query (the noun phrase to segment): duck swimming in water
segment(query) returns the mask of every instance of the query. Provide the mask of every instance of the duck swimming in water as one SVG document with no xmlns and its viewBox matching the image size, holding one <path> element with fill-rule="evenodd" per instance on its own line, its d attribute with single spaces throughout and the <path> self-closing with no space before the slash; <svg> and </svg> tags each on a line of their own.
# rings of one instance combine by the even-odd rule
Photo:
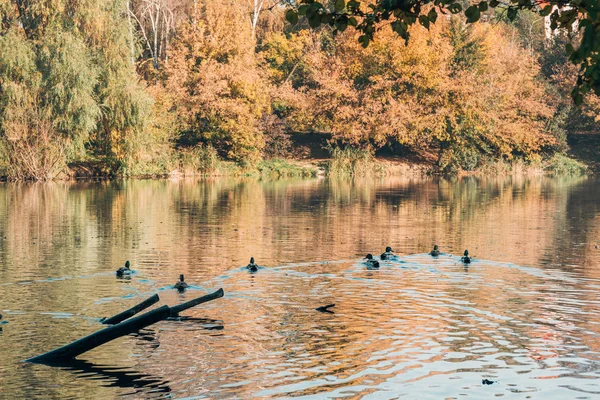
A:
<svg viewBox="0 0 600 400">
<path fill-rule="evenodd" d="M 392 259 L 393 255 L 393 251 L 391 247 L 389 245 L 387 248 L 386 246 L 385 252 L 381 254 L 380 258 L 382 259 L 380 260 L 387 260 Z"/>
<path fill-rule="evenodd" d="M 429 254 L 432 256 L 436 257 L 440 255 L 440 251 L 439 250 L 438 245 L 434 245 L 433 249 Z"/>
<path fill-rule="evenodd" d="M 125 262 L 125 266 L 120 268 L 116 271 L 116 275 L 119 276 L 131 275 L 132 271 L 130 268 L 130 261 L 128 260 Z"/>
<path fill-rule="evenodd" d="M 469 253 L 467 249 L 466 251 L 465 249 L 464 254 L 461 258 L 461 261 L 466 264 L 472 263 L 471 262 L 471 256 L 470 258 Z"/>
<path fill-rule="evenodd" d="M 254 258 L 252 257 L 251 256 L 250 262 L 246 267 L 250 272 L 254 272 L 258 271 L 259 267 L 255 262 Z"/>
<path fill-rule="evenodd" d="M 176 289 L 180 291 L 183 291 L 189 287 L 189 286 L 184 280 L 184 276 L 182 273 L 179 278 L 179 281 L 174 285 L 174 289 Z"/>
<path fill-rule="evenodd" d="M 380 266 L 379 262 L 373 258 L 372 254 L 367 254 L 366 258 L 365 256 L 367 268 L 373 269 L 374 268 L 379 268 Z"/>
</svg>

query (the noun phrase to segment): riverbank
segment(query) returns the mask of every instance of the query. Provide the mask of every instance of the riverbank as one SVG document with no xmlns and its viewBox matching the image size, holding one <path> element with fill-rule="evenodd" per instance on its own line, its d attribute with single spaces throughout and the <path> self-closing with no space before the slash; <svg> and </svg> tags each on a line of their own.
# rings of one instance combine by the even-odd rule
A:
<svg viewBox="0 0 600 400">
<path fill-rule="evenodd" d="M 229 161 L 218 161 L 214 167 L 208 170 L 188 168 L 190 167 L 176 168 L 164 173 L 122 175 L 105 173 L 100 166 L 89 163 L 78 163 L 69 166 L 69 171 L 57 178 L 62 180 L 77 179 L 106 179 L 127 177 L 136 178 L 156 178 L 204 176 L 218 177 L 223 176 L 235 177 L 240 176 L 272 178 L 287 177 L 316 177 L 321 176 L 344 177 L 360 177 L 403 176 L 420 177 L 433 175 L 460 176 L 537 175 L 562 175 L 577 176 L 597 173 L 600 163 L 584 163 L 567 155 L 555 155 L 551 159 L 526 162 L 522 160 L 491 162 L 470 171 L 461 170 L 449 174 L 440 172 L 435 159 L 415 156 L 409 157 L 391 156 L 364 158 L 338 157 L 334 158 L 296 159 L 273 159 L 260 161 L 256 167 L 243 166 Z"/>
<path fill-rule="evenodd" d="M 530 159 L 516 158 L 509 160 L 497 160 L 480 158 L 473 162 L 465 162 L 466 168 L 461 168 L 454 165 L 450 168 L 439 159 L 439 150 L 431 149 L 414 152 L 404 152 L 401 156 L 384 151 L 379 151 L 374 154 L 367 150 L 347 147 L 343 149 L 326 147 L 322 143 L 298 144 L 302 155 L 295 158 L 290 157 L 265 159 L 253 164 L 236 162 L 220 159 L 215 150 L 209 147 L 200 147 L 172 153 L 162 162 L 138 163 L 139 167 L 133 169 L 121 168 L 112 168 L 101 160 L 89 160 L 69 163 L 57 174 L 48 179 L 57 180 L 88 179 L 139 178 L 155 178 L 209 176 L 249 176 L 270 178 L 289 177 L 306 177 L 329 176 L 335 177 L 396 176 L 418 177 L 432 175 L 459 176 L 485 176 L 522 175 L 526 176 L 545 175 L 577 176 L 600 173 L 600 135 L 592 134 L 580 134 L 568 136 L 569 147 L 567 152 Z M 8 170 L 0 168 L 0 180 L 10 180 Z"/>
</svg>

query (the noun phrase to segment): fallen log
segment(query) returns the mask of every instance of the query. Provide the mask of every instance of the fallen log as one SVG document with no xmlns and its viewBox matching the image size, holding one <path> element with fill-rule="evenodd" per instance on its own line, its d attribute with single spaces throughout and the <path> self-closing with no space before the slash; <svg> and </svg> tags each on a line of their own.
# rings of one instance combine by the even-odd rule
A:
<svg viewBox="0 0 600 400">
<path fill-rule="evenodd" d="M 127 319 L 149 307 L 159 301 L 159 297 L 156 293 L 154 295 L 133 307 L 114 316 L 107 319 L 100 321 L 104 324 L 110 325 L 114 325 Z"/>
<path fill-rule="evenodd" d="M 195 306 L 218 298 L 223 297 L 224 293 L 223 289 L 221 288 L 214 292 L 204 296 L 200 297 L 179 305 L 170 308 L 170 317 L 177 317 L 179 313 Z"/>
<path fill-rule="evenodd" d="M 170 308 L 165 305 L 141 315 L 101 330 L 62 347 L 48 352 L 38 356 L 30 358 L 24 361 L 35 363 L 55 362 L 61 360 L 65 360 L 72 359 L 79 355 L 115 339 L 137 331 L 169 317 L 170 313 Z"/>
</svg>

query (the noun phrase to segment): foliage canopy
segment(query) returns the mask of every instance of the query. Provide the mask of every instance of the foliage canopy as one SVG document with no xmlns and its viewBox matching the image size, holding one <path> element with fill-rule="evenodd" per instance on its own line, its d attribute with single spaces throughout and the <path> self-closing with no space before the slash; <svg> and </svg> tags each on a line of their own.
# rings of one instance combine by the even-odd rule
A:
<svg viewBox="0 0 600 400">
<path fill-rule="evenodd" d="M 549 18 L 551 30 L 562 29 L 570 33 L 575 29 L 581 30 L 582 36 L 577 46 L 567 42 L 566 47 L 571 62 L 580 67 L 576 85 L 572 92 L 572 96 L 576 104 L 581 104 L 585 95 L 591 91 L 600 96 L 600 2 L 596 0 L 486 0 L 467 5 L 461 0 L 379 0 L 371 1 L 349 0 L 322 1 L 312 0 L 299 0 L 298 8 L 286 10 L 286 20 L 295 25 L 301 17 L 305 17 L 311 29 L 325 24 L 333 27 L 333 33 L 344 32 L 350 25 L 362 34 L 356 39 L 365 49 L 374 39 L 376 33 L 388 22 L 393 31 L 408 42 L 410 35 L 410 27 L 417 23 L 428 29 L 442 16 L 463 13 L 468 23 L 477 22 L 487 13 L 493 10 L 510 21 L 514 21 L 521 10 L 534 11 L 541 16 Z"/>
</svg>

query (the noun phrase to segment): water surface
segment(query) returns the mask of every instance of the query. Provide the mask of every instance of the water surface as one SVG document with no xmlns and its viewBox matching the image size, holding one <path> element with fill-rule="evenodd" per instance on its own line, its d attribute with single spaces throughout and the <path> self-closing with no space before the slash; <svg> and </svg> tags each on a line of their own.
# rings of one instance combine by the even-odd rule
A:
<svg viewBox="0 0 600 400">
<path fill-rule="evenodd" d="M 0 312 L 8 322 L 0 327 L 0 398 L 279 398 L 452 399 L 473 398 L 590 399 L 599 397 L 600 327 L 600 180 L 514 178 L 449 180 L 393 178 L 354 181 L 326 179 L 263 181 L 253 179 L 179 180 L 29 184 L 0 185 Z M 103 328 L 98 319 L 118 313 L 157 292 L 163 304 L 174 305 L 221 287 L 225 289 L 225 297 L 185 312 L 186 319 L 162 322 L 81 355 L 78 361 L 61 367 L 28 364 L 21 361 Z M 399 256 L 375 271 L 366 269 L 361 259 L 367 253 L 379 254 L 389 244 Z M 136 272 L 130 279 L 117 279 L 113 271 L 129 259 Z M 170 289 L 182 272 L 193 287 L 182 295 Z M 254 275 L 242 269 L 252 255 L 264 268 Z M 458 260 L 466 248 L 476 260 L 467 268 Z M 437 243 L 445 254 L 435 259 L 426 254 Z M 315 307 L 335 302 L 332 314 L 316 312 Z"/>
</svg>

